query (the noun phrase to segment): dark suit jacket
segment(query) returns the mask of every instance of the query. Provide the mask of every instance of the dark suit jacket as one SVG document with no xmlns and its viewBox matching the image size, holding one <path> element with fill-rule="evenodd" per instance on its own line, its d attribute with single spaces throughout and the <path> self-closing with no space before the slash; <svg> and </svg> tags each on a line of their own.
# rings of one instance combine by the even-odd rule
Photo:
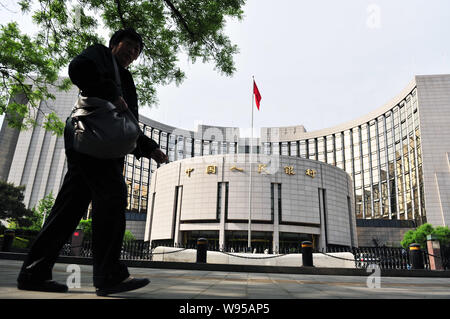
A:
<svg viewBox="0 0 450 319">
<path fill-rule="evenodd" d="M 73 59 L 69 65 L 69 76 L 71 80 L 81 91 L 81 95 L 91 97 L 98 97 L 113 102 L 119 97 L 120 91 L 115 82 L 115 75 L 111 50 L 103 45 L 97 44 L 87 48 L 80 54 Z M 132 113 L 139 121 L 138 106 L 138 100 L 135 85 L 131 73 L 117 63 L 121 81 L 122 95 Z M 137 142 L 137 148 L 132 152 L 137 158 L 144 157 L 150 158 L 151 152 L 160 146 L 155 141 L 145 135 L 141 135 Z"/>
</svg>

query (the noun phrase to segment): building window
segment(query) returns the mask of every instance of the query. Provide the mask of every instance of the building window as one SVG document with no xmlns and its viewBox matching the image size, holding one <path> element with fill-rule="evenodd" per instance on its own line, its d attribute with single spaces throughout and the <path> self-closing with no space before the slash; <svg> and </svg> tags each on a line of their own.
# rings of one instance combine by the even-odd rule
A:
<svg viewBox="0 0 450 319">
<path fill-rule="evenodd" d="M 336 164 L 335 155 L 335 140 L 333 135 L 330 135 L 326 137 L 326 160 L 328 164 L 334 165 Z"/>
<path fill-rule="evenodd" d="M 278 184 L 278 212 L 279 220 L 281 223 L 282 219 L 282 191 L 281 184 Z"/>
<path fill-rule="evenodd" d="M 325 146 L 325 142 L 323 137 L 321 137 L 317 139 L 317 145 L 318 157 L 317 155 L 318 160 L 322 162 L 326 162 L 326 157 L 325 159 L 326 153 Z"/>
<path fill-rule="evenodd" d="M 216 219 L 220 221 L 221 217 L 222 198 L 222 187 L 223 183 L 221 182 L 218 183 L 217 198 L 217 204 L 216 215 Z"/>
<path fill-rule="evenodd" d="M 286 156 L 288 156 L 289 155 L 288 150 L 288 143 L 286 142 L 282 142 L 281 145 L 281 155 Z"/>
<path fill-rule="evenodd" d="M 290 156 L 293 156 L 298 157 L 298 148 L 297 143 L 296 141 L 292 141 L 291 143 L 290 141 Z"/>
<path fill-rule="evenodd" d="M 195 139 L 194 144 L 194 156 L 201 156 L 202 154 L 202 141 L 198 139 Z"/>
<path fill-rule="evenodd" d="M 310 159 L 317 160 L 316 155 L 316 146 L 315 139 L 309 139 L 308 142 L 308 158 Z"/>
<path fill-rule="evenodd" d="M 263 147 L 264 155 L 270 155 L 271 153 L 270 147 L 270 143 L 268 142 L 264 142 Z"/>
<path fill-rule="evenodd" d="M 225 190 L 224 199 L 225 203 L 224 204 L 224 215 L 226 220 L 228 217 L 228 195 L 229 189 L 228 182 L 219 182 L 218 184 L 217 199 L 217 212 L 216 217 L 217 215 L 217 219 L 219 222 L 222 216 L 222 199 L 223 193 Z"/>
<path fill-rule="evenodd" d="M 299 144 L 300 148 L 299 150 L 300 152 L 300 157 L 302 158 L 306 158 L 308 157 L 307 150 L 307 145 L 305 140 L 303 140 L 299 142 L 300 146 Z"/>
<path fill-rule="evenodd" d="M 278 211 L 278 219 L 281 224 L 282 220 L 282 212 L 281 193 L 281 184 L 277 183 L 271 183 L 271 218 L 272 222 L 274 220 L 275 210 L 275 205 L 277 205 Z M 278 190 L 277 198 L 275 198 L 275 188 Z"/>
<path fill-rule="evenodd" d="M 280 155 L 280 147 L 278 142 L 274 142 L 273 144 L 272 142 L 272 154 L 275 155 Z"/>
</svg>

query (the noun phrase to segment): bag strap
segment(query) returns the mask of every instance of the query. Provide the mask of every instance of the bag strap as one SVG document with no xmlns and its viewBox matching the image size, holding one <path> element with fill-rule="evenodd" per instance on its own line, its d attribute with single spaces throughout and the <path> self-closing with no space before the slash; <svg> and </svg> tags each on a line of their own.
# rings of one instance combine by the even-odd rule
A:
<svg viewBox="0 0 450 319">
<path fill-rule="evenodd" d="M 123 96 L 120 77 L 118 68 L 116 60 L 113 54 L 112 55 L 112 59 L 114 67 L 115 73 L 116 84 L 121 96 Z M 131 117 L 138 126 L 139 124 L 139 123 L 129 108 L 127 111 L 131 116 Z M 142 131 L 140 132 L 143 134 L 144 134 Z"/>
<path fill-rule="evenodd" d="M 116 84 L 121 96 L 123 95 L 122 89 L 121 86 L 121 81 L 117 64 L 116 60 L 113 54 L 112 55 L 112 59 L 114 67 L 115 75 Z"/>
</svg>

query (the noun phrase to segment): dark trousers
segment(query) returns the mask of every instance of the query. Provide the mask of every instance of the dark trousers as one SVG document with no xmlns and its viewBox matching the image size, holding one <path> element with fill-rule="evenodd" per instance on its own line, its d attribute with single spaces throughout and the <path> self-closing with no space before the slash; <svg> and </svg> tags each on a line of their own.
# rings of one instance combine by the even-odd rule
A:
<svg viewBox="0 0 450 319">
<path fill-rule="evenodd" d="M 71 150 L 66 151 L 68 167 L 63 184 L 58 194 L 53 207 L 41 231 L 34 242 L 19 274 L 18 281 L 38 281 L 52 279 L 52 269 L 62 247 L 69 240 L 92 200 L 93 279 L 95 287 L 106 287 L 120 282 L 129 276 L 127 267 L 119 261 L 125 228 L 125 211 L 127 203 L 127 189 L 123 175 L 124 158 L 103 160 L 94 158 Z"/>
</svg>

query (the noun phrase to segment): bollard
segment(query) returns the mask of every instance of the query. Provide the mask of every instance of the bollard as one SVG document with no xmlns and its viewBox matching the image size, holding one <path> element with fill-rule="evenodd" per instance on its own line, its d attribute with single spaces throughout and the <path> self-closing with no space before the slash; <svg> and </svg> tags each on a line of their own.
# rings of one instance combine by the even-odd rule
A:
<svg viewBox="0 0 450 319">
<path fill-rule="evenodd" d="M 83 230 L 80 229 L 76 229 L 72 235 L 71 242 L 71 255 L 74 256 L 79 256 L 81 255 L 83 239 L 84 238 L 84 234 Z"/>
<path fill-rule="evenodd" d="M 313 267 L 313 262 L 312 247 L 312 243 L 309 241 L 304 241 L 301 243 L 302 253 L 302 258 L 303 266 L 309 267 Z"/>
<path fill-rule="evenodd" d="M 427 235 L 427 250 L 429 257 L 430 270 L 444 270 L 444 268 L 442 262 L 442 257 L 441 252 L 440 243 L 438 239 L 435 235 Z"/>
<path fill-rule="evenodd" d="M 414 244 L 409 245 L 409 259 L 411 266 L 412 269 L 424 269 L 423 259 L 422 252 L 420 248 L 420 245 L 416 243 L 412 243 Z"/>
<path fill-rule="evenodd" d="M 199 238 L 197 241 L 197 255 L 196 262 L 199 263 L 206 263 L 207 261 L 207 254 L 208 244 L 208 240 L 204 238 Z"/>
<path fill-rule="evenodd" d="M 6 229 L 4 233 L 3 245 L 2 246 L 2 251 L 6 252 L 10 252 L 12 247 L 13 242 L 15 237 L 15 231 L 10 229 Z"/>
</svg>

